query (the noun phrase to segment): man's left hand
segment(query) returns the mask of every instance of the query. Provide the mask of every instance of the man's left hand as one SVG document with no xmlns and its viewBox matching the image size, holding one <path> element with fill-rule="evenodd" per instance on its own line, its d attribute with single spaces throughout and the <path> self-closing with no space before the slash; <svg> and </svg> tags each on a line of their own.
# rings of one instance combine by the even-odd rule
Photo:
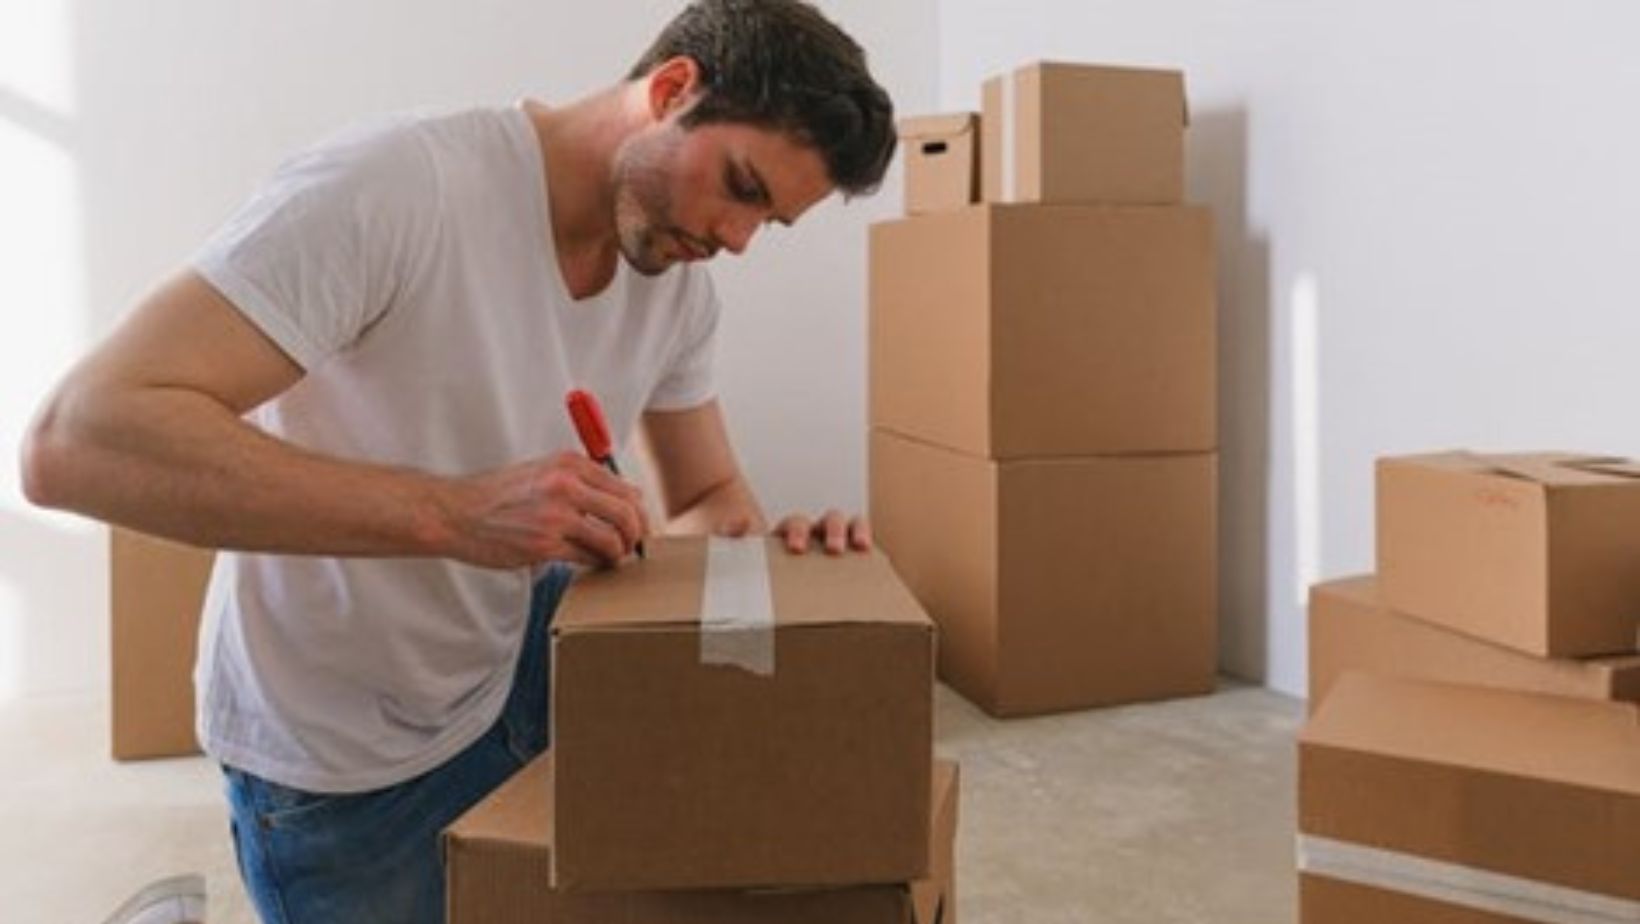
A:
<svg viewBox="0 0 1640 924">
<path fill-rule="evenodd" d="M 789 552 L 803 555 L 808 549 L 812 541 L 817 541 L 828 554 L 841 554 L 848 550 L 867 551 L 873 547 L 870 526 L 864 517 L 846 515 L 839 510 L 827 510 L 818 520 L 799 514 L 790 515 L 780 520 L 773 530 L 773 535 L 780 538 Z"/>
</svg>

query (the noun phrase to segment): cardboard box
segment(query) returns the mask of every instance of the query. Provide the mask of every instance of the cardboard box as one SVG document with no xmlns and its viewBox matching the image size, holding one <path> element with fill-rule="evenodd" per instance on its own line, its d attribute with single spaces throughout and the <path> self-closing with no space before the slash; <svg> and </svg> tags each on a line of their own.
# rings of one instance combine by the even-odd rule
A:
<svg viewBox="0 0 1640 924">
<path fill-rule="evenodd" d="M 792 555 L 776 542 L 759 540 L 659 539 L 649 545 L 648 558 L 615 570 L 585 573 L 568 589 L 553 626 L 552 725 L 556 762 L 554 884 L 567 889 L 653 889 L 845 884 L 906 881 L 926 876 L 934 649 L 933 625 L 880 554 Z"/>
<path fill-rule="evenodd" d="M 114 527 L 110 538 L 111 720 L 111 749 L 114 759 L 129 760 L 192 755 L 199 752 L 195 731 L 193 675 L 202 605 L 215 553 Z"/>
<path fill-rule="evenodd" d="M 1640 656 L 1631 655 L 1584 659 L 1549 659 L 1530 655 L 1403 614 L 1384 606 L 1375 577 L 1368 575 L 1320 583 L 1311 588 L 1309 614 L 1309 709 L 1313 714 L 1338 676 L 1348 670 L 1595 699 L 1640 701 Z"/>
<path fill-rule="evenodd" d="M 986 202 L 1177 204 L 1184 198 L 1184 133 L 1188 119 L 1183 76 L 1179 71 L 1038 62 L 986 81 L 982 90 L 982 133 L 983 195 Z"/>
<path fill-rule="evenodd" d="M 957 920 L 954 874 L 954 842 L 958 820 L 959 784 L 956 765 L 942 760 L 933 766 L 930 853 L 933 860 L 931 876 L 907 883 L 871 884 L 822 889 L 756 890 L 702 890 L 643 892 L 563 892 L 549 886 L 554 812 L 551 757 L 539 758 L 450 826 L 444 836 L 448 924 L 769 924 L 954 924 Z"/>
<path fill-rule="evenodd" d="M 1451 452 L 1381 459 L 1377 467 L 1377 555 L 1382 594 L 1392 608 L 1530 653 L 1548 656 L 1585 656 L 1635 652 L 1640 631 L 1640 465 L 1626 460 L 1556 453 L 1493 455 Z"/>
<path fill-rule="evenodd" d="M 1299 737 L 1299 796 L 1301 919 L 1308 924 L 1344 922 L 1634 920 L 1640 913 L 1640 713 L 1635 704 L 1600 702 L 1348 672 L 1339 680 Z"/>
<path fill-rule="evenodd" d="M 941 678 L 994 715 L 1018 715 L 1212 692 L 1216 682 L 1216 454 L 1107 457 L 994 462 L 876 430 L 870 437 L 870 509 L 878 542 L 940 627 L 939 661 Z"/>
<path fill-rule="evenodd" d="M 975 455 L 1001 459 L 1102 454 L 1211 451 L 1216 448 L 1217 360 L 1212 221 L 1207 209 L 1061 206 L 979 206 L 874 225 L 870 234 L 870 424 Z"/>
<path fill-rule="evenodd" d="M 979 161 L 978 114 L 970 112 L 910 118 L 900 121 L 898 127 L 905 172 L 905 210 L 908 216 L 963 208 L 979 200 Z"/>
</svg>

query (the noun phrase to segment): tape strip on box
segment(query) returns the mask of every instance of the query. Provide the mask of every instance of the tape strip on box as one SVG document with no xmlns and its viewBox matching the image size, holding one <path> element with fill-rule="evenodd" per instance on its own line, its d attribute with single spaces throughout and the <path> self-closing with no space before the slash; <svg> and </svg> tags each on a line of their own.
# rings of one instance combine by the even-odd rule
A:
<svg viewBox="0 0 1640 924">
<path fill-rule="evenodd" d="M 1297 841 L 1297 865 L 1300 872 L 1543 924 L 1632 924 L 1640 921 L 1640 902 L 1507 875 L 1403 853 L 1302 834 Z"/>
<path fill-rule="evenodd" d="M 768 569 L 766 540 L 761 537 L 745 539 L 710 537 L 708 541 L 701 619 L 700 660 L 702 664 L 734 666 L 762 676 L 774 673 L 774 610 Z"/>
</svg>

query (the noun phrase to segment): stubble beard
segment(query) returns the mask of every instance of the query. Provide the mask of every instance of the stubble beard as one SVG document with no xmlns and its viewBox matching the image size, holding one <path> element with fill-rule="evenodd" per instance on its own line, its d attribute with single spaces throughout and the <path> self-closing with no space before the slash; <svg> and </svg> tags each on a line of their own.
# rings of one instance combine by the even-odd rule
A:
<svg viewBox="0 0 1640 924">
<path fill-rule="evenodd" d="M 680 130 L 674 127 L 657 136 L 630 140 L 617 154 L 614 181 L 615 219 L 618 247 L 627 264 L 642 275 L 655 276 L 669 269 L 676 260 L 661 250 L 674 224 L 671 220 L 672 202 L 664 162 L 681 141 Z"/>
</svg>

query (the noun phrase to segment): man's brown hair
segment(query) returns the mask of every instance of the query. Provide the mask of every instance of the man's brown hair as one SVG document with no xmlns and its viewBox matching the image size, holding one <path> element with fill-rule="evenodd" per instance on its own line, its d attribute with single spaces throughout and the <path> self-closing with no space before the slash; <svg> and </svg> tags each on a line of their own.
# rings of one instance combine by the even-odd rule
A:
<svg viewBox="0 0 1640 924">
<path fill-rule="evenodd" d="M 870 76 L 861 46 L 807 2 L 800 0 L 696 0 L 672 20 L 631 70 L 628 79 L 639 79 L 666 60 L 685 55 L 701 68 L 702 96 L 681 118 L 686 128 L 709 123 L 742 123 L 785 132 L 820 153 L 832 183 L 848 195 L 871 193 L 880 185 L 896 145 L 891 98 Z"/>
</svg>

